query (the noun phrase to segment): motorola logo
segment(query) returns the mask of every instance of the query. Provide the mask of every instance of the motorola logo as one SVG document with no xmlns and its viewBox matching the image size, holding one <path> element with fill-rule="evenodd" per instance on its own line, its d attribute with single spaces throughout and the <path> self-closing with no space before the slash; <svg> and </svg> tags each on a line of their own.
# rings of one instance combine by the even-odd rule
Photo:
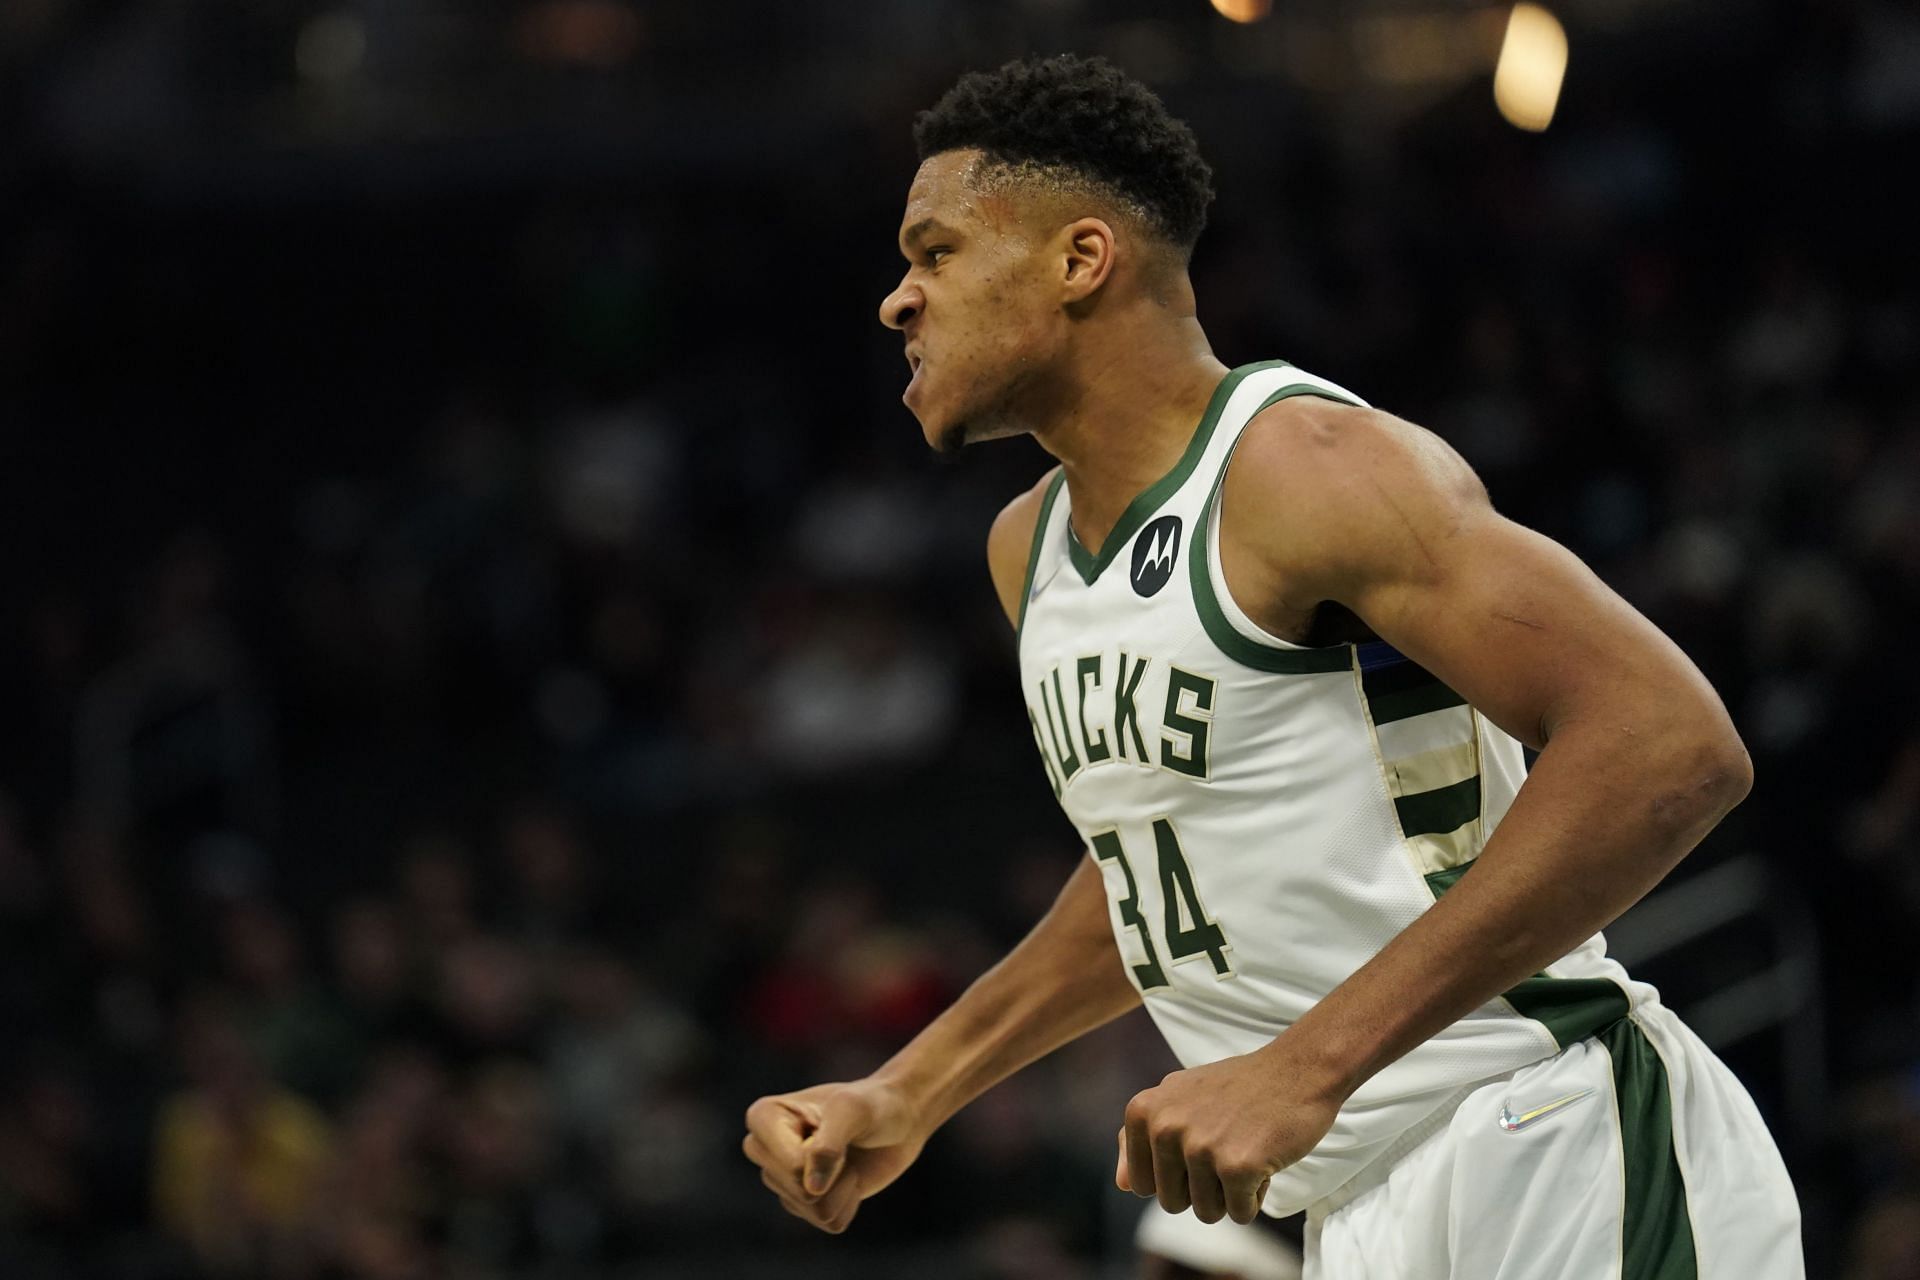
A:
<svg viewBox="0 0 1920 1280">
<path fill-rule="evenodd" d="M 1136 593 L 1143 597 L 1151 597 L 1164 587 L 1171 577 L 1178 560 L 1182 523 L 1178 516 L 1168 515 L 1151 521 L 1136 537 L 1132 553 L 1131 582 Z"/>
</svg>

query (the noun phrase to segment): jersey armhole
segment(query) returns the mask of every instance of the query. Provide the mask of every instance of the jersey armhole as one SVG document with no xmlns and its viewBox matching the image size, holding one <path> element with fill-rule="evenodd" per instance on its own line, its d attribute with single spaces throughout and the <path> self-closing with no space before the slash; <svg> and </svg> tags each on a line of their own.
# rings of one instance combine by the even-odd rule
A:
<svg viewBox="0 0 1920 1280">
<path fill-rule="evenodd" d="M 1368 407 L 1358 398 L 1332 388 L 1311 383 L 1294 383 L 1274 391 L 1250 414 L 1226 450 L 1212 485 L 1200 508 L 1189 565 L 1194 602 L 1208 636 L 1225 655 L 1250 668 L 1273 673 L 1298 674 L 1349 670 L 1352 660 L 1350 643 L 1315 648 L 1297 645 L 1268 633 L 1250 618 L 1232 598 L 1220 561 L 1218 508 L 1225 477 L 1246 425 L 1277 401 L 1301 395 L 1311 395 L 1356 407 Z"/>
</svg>

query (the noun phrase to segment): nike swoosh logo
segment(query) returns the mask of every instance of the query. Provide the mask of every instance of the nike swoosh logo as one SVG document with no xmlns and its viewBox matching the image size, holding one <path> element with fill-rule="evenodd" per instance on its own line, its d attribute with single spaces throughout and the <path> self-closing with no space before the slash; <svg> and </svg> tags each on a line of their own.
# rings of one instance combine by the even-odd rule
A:
<svg viewBox="0 0 1920 1280">
<path fill-rule="evenodd" d="M 1568 1095 L 1527 1111 L 1516 1113 L 1512 1110 L 1510 1099 L 1503 1102 L 1498 1118 L 1499 1127 L 1506 1132 L 1517 1132 L 1529 1127 L 1549 1115 L 1593 1095 L 1596 1091 L 1590 1088 L 1579 1092 Z"/>
</svg>

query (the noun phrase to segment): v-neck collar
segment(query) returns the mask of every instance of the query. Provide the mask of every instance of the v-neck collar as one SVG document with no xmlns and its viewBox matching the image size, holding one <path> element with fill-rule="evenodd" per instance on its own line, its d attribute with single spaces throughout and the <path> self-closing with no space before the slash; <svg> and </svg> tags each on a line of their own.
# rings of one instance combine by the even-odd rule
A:
<svg viewBox="0 0 1920 1280">
<path fill-rule="evenodd" d="M 1240 366 L 1228 372 L 1217 386 L 1181 457 L 1169 472 L 1130 502 L 1096 554 L 1084 548 L 1073 531 L 1070 515 L 1066 522 L 1069 558 L 1085 584 L 1091 586 L 1105 568 L 1157 510 L 1185 484 L 1205 452 L 1229 397 L 1246 377 L 1258 371 L 1286 366 L 1288 361 L 1274 360 Z"/>
</svg>

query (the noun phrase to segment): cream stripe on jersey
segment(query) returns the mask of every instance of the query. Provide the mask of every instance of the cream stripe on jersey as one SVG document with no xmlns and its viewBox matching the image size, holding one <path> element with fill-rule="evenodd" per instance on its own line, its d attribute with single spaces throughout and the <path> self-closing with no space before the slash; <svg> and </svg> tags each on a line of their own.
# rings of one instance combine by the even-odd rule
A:
<svg viewBox="0 0 1920 1280">
<path fill-rule="evenodd" d="M 1484 844 L 1477 819 L 1452 832 L 1408 837 L 1408 844 L 1427 875 L 1463 866 L 1477 858 Z"/>
<path fill-rule="evenodd" d="M 1398 759 L 1388 759 L 1386 767 L 1391 775 L 1395 795 L 1404 795 L 1434 790 L 1452 785 L 1477 776 L 1478 765 L 1477 754 L 1471 742 L 1465 742 Z"/>
<path fill-rule="evenodd" d="M 1361 646 L 1361 692 L 1373 728 L 1378 760 L 1404 839 L 1423 874 L 1430 875 L 1470 863 L 1484 845 L 1483 796 L 1476 716 L 1464 703 L 1406 716 L 1404 710 L 1451 700 L 1451 692 L 1429 674 L 1383 643 Z"/>
<path fill-rule="evenodd" d="M 1458 709 L 1448 709 L 1378 725 L 1376 729 L 1382 756 L 1390 760 L 1416 756 L 1450 746 L 1456 747 L 1463 744 L 1468 736 Z"/>
</svg>

